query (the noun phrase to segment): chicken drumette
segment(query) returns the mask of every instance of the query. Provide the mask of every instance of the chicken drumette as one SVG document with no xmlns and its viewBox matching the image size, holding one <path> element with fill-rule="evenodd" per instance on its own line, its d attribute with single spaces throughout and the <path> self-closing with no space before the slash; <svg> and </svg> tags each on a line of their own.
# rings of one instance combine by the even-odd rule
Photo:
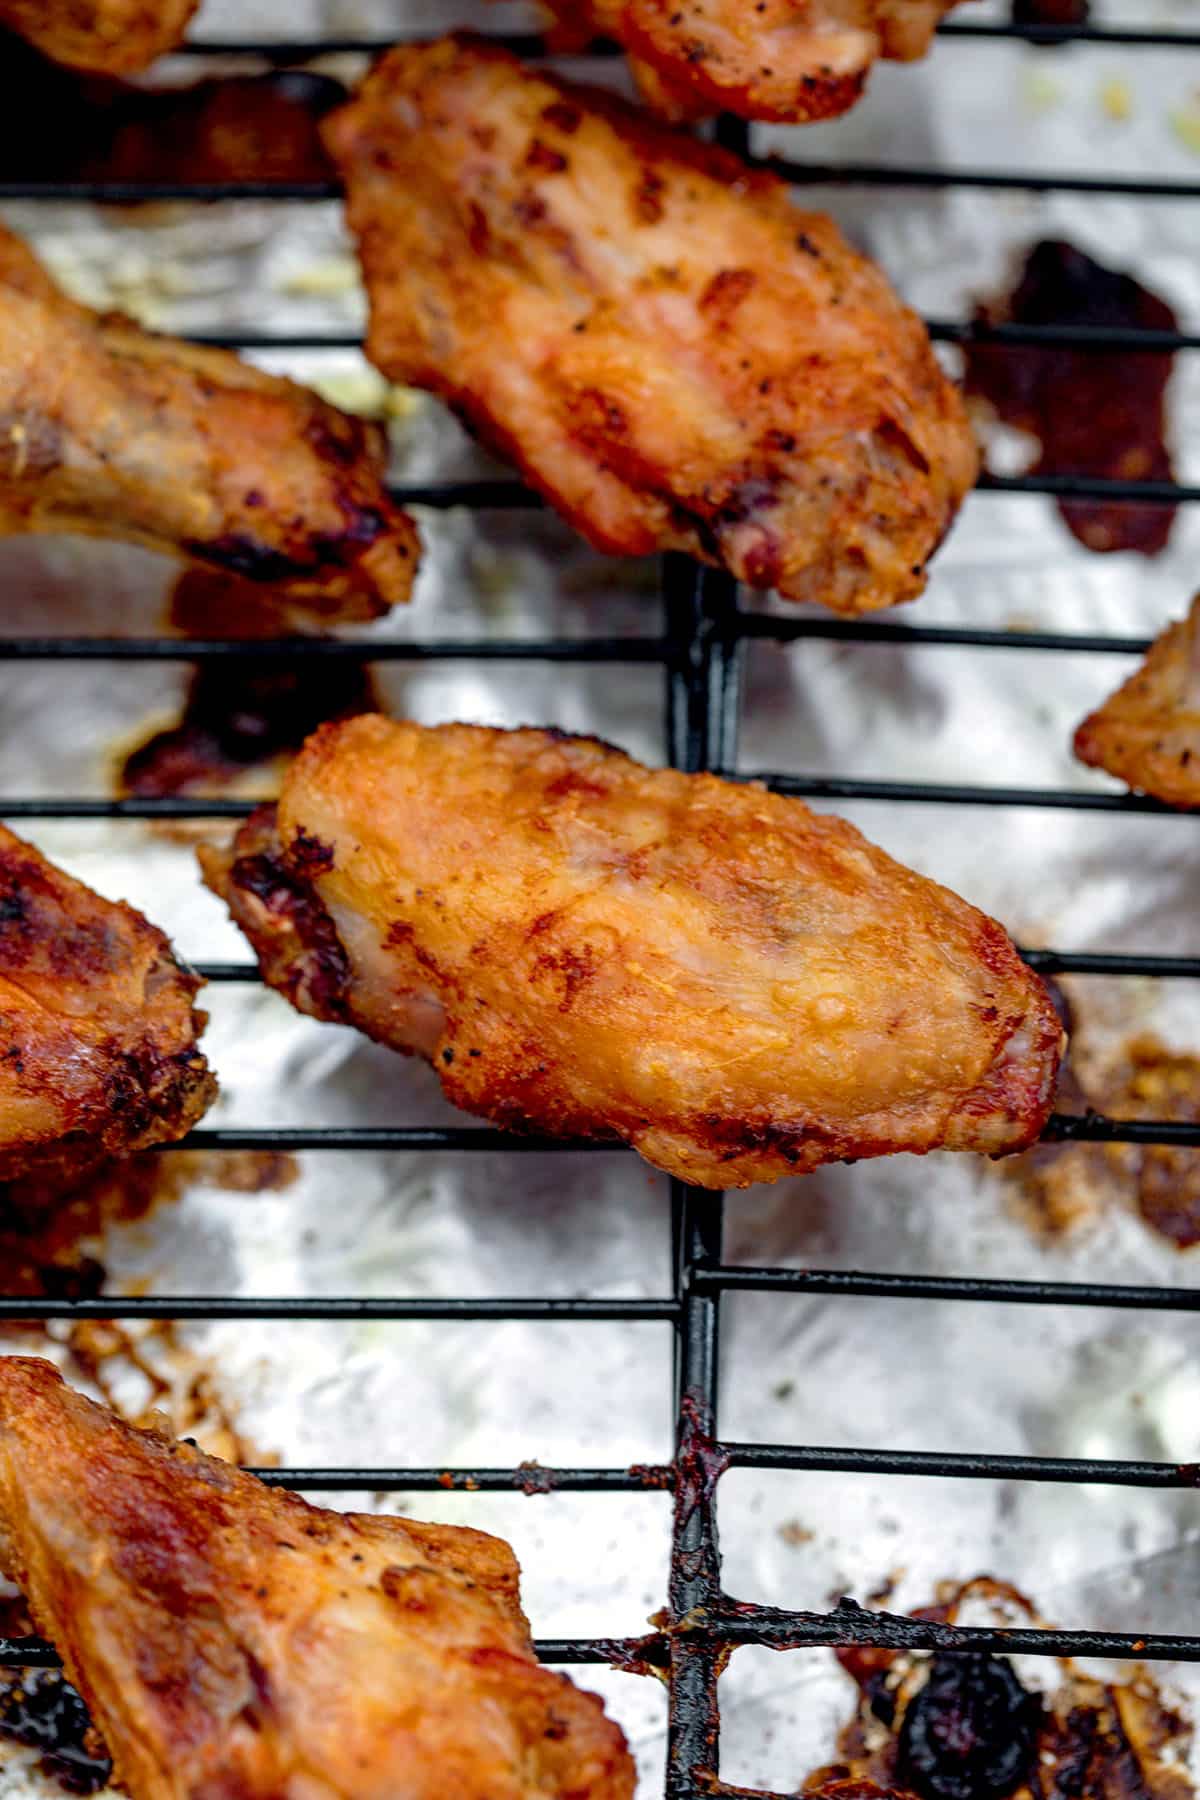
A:
<svg viewBox="0 0 1200 1800">
<path fill-rule="evenodd" d="M 914 597 L 978 467 L 960 395 L 938 366 L 923 326 L 826 217 L 796 210 L 783 183 L 653 123 L 621 102 L 555 81 L 496 48 L 458 37 L 393 50 L 367 78 L 355 100 L 324 123 L 323 132 L 347 183 L 349 219 L 358 237 L 372 306 L 367 351 L 386 375 L 437 392 L 487 441 L 511 457 L 576 527 L 603 550 L 632 554 L 685 549 L 753 584 L 855 614 Z"/>
<path fill-rule="evenodd" d="M 196 1044 L 205 1019 L 192 1005 L 201 982 L 178 963 L 165 936 L 129 906 L 107 901 L 55 867 L 34 848 L 0 826 L 0 1181 L 30 1174 L 69 1175 L 90 1164 L 182 1137 L 213 1100 L 216 1085 Z"/>
<path fill-rule="evenodd" d="M 38 1627 L 54 1641 L 107 1742 L 119 1779 L 136 1800 L 451 1800 L 630 1800 L 635 1772 L 622 1735 L 595 1699 L 537 1664 L 519 1598 L 519 1570 L 508 1544 L 473 1530 L 322 1510 L 160 1433 L 135 1430 L 65 1386 L 48 1362 L 0 1358 L 0 1567 L 23 1589 Z"/>
<path fill-rule="evenodd" d="M 644 96 L 661 114 L 679 120 L 728 111 L 750 119 L 805 123 L 842 113 L 856 103 L 876 59 L 911 61 L 925 54 L 938 22 L 959 0 L 703 0 L 543 0 L 561 25 L 561 41 L 570 48 L 599 33 L 625 44 Z"/>
<path fill-rule="evenodd" d="M 1104 769 L 1131 787 L 1179 807 L 1200 807 L 1200 598 L 1197 594 L 1185 619 L 1169 626 L 1152 645 L 1140 669 L 1079 726 L 1074 737 L 1074 753 L 1084 763 Z"/>
<path fill-rule="evenodd" d="M 354 1024 L 392 1047 L 426 1055 L 455 1103 L 509 1126 L 627 1140 L 651 1162 L 696 1184 L 741 1186 L 837 1160 L 946 1147 L 998 1154 L 1028 1145 L 1049 1111 L 1062 1033 L 1052 1002 L 998 925 L 951 893 L 893 862 L 846 823 L 754 786 L 646 768 L 597 740 L 460 725 L 424 728 L 369 715 L 318 730 L 287 774 L 278 808 L 259 809 L 226 852 L 202 851 L 204 871 L 256 948 L 266 978 L 305 1012 Z"/>
<path fill-rule="evenodd" d="M 415 526 L 385 493 L 385 440 L 379 428 L 345 414 L 294 382 L 260 371 L 225 350 L 204 348 L 148 332 L 120 315 L 99 315 L 65 297 L 21 240 L 0 228 L 0 533 L 69 532 L 123 539 L 209 564 L 276 587 L 285 606 L 331 619 L 368 618 L 409 597 L 419 554 Z"/>
<path fill-rule="evenodd" d="M 19 34 L 56 62 L 90 72 L 117 75 L 133 75 L 180 42 L 199 0 L 0 0 L 0 25 Z"/>
</svg>

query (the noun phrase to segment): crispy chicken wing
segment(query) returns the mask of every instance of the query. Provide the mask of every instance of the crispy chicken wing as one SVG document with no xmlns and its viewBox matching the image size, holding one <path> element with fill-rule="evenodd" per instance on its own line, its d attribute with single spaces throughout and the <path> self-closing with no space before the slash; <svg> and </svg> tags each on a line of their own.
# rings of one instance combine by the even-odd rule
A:
<svg viewBox="0 0 1200 1800">
<path fill-rule="evenodd" d="M 22 241 L 0 228 L 0 533 L 71 532 L 119 538 L 207 563 L 277 587 L 283 602 L 329 619 L 365 618 L 409 597 L 419 552 L 414 524 L 385 494 L 385 440 L 378 428 L 340 412 L 303 387 L 245 364 L 232 354 L 149 333 L 120 315 L 98 315 L 64 297 Z"/>
<path fill-rule="evenodd" d="M 519 1570 L 508 1544 L 473 1530 L 320 1510 L 165 1435 L 133 1429 L 67 1387 L 48 1362 L 0 1358 L 0 1564 L 25 1593 L 39 1628 L 51 1637 L 104 1735 L 119 1777 L 135 1800 L 336 1800 L 629 1800 L 635 1772 L 622 1735 L 595 1699 L 537 1664 L 519 1601 Z"/>
<path fill-rule="evenodd" d="M 176 961 L 167 938 L 128 905 L 108 902 L 52 865 L 35 849 L 0 826 L 0 1181 L 39 1172 L 66 1172 L 184 1135 L 215 1097 L 215 1084 L 196 1042 L 205 1018 L 192 1007 L 200 981 Z"/>
<path fill-rule="evenodd" d="M 1131 787 L 1179 807 L 1200 807 L 1200 598 L 1197 594 L 1185 620 L 1170 625 L 1153 643 L 1140 669 L 1078 727 L 1074 740 L 1074 752 L 1083 763 L 1104 769 Z"/>
<path fill-rule="evenodd" d="M 563 25 L 563 42 L 576 45 L 598 33 L 624 43 L 645 97 L 661 114 L 679 121 L 727 111 L 748 118 L 800 124 L 838 115 L 856 104 L 876 59 L 911 60 L 924 56 L 939 21 L 959 0 L 697 0 L 544 0 Z"/>
<path fill-rule="evenodd" d="M 322 129 L 345 178 L 371 300 L 368 352 L 385 374 L 437 392 L 487 441 L 510 456 L 577 528 L 603 550 L 631 554 L 683 548 L 757 586 L 855 614 L 916 596 L 925 584 L 925 567 L 977 472 L 976 451 L 958 392 L 940 370 L 921 324 L 825 216 L 797 212 L 781 182 L 657 125 L 617 101 L 536 74 L 496 47 L 456 38 L 393 50 Z"/>
<path fill-rule="evenodd" d="M 844 822 L 753 786 L 647 768 L 599 741 L 528 729 L 508 732 L 463 725 L 426 728 L 369 715 L 319 729 L 289 770 L 278 808 L 259 809 L 226 853 L 202 852 L 205 874 L 253 943 L 267 980 L 312 1015 L 352 1023 L 385 1043 L 429 1057 L 453 1102 L 509 1126 L 627 1140 L 651 1162 L 696 1184 L 741 1186 L 837 1160 L 944 1146 L 999 1154 L 1031 1143 L 1047 1118 L 1062 1032 L 1046 989 L 1024 966 L 1001 928 L 951 893 L 895 863 Z"/>
<path fill-rule="evenodd" d="M 128 76 L 143 69 L 181 40 L 199 0 L 0 0 L 0 23 L 24 37 L 53 60 L 85 71 Z"/>
</svg>

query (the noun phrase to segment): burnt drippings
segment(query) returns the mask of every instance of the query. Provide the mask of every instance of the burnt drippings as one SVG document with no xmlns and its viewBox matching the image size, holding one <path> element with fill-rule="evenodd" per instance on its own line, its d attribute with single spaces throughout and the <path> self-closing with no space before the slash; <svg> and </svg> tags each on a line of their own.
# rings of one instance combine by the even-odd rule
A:
<svg viewBox="0 0 1200 1800">
<path fill-rule="evenodd" d="M 28 1299 L 91 1298 L 109 1291 L 106 1261 L 110 1233 L 179 1200 L 187 1186 L 198 1181 L 234 1193 L 282 1191 L 299 1176 L 296 1159 L 281 1153 L 240 1152 L 235 1154 L 182 1151 L 169 1158 L 146 1153 L 69 1178 L 61 1174 L 0 1184 L 0 1254 L 6 1295 Z M 140 1331 L 107 1319 L 54 1321 L 36 1318 L 5 1323 L 6 1346 L 26 1353 L 46 1347 L 65 1360 L 69 1377 L 91 1383 L 114 1409 L 131 1424 L 149 1424 L 165 1415 L 176 1434 L 195 1433 L 206 1449 L 229 1460 L 258 1463 L 272 1460 L 246 1441 L 215 1371 L 172 1321 L 154 1321 Z M 129 1372 L 137 1373 L 147 1403 L 133 1414 L 123 1399 Z"/>
<path fill-rule="evenodd" d="M 320 724 L 382 709 L 368 665 L 350 658 L 300 656 L 266 663 L 229 657 L 199 664 L 190 678 L 179 722 L 156 732 L 124 758 L 118 784 L 125 793 L 156 796 L 215 790 L 296 750 Z M 278 633 L 278 611 L 248 583 L 192 569 L 176 581 L 169 614 L 172 625 L 199 636 L 260 638 Z"/>
<path fill-rule="evenodd" d="M 79 1693 L 58 1670 L 0 1668 L 0 1738 L 40 1751 L 39 1769 L 72 1795 L 91 1795 L 107 1785 L 112 1775 L 112 1761 Z M 22 1596 L 0 1597 L 0 1636 L 19 1638 L 35 1635 L 35 1626 Z"/>
<path fill-rule="evenodd" d="M 321 141 L 319 122 L 347 96 L 341 84 L 328 76 L 302 70 L 279 70 L 254 76 L 207 79 L 186 87 L 146 89 L 108 78 L 84 75 L 55 64 L 18 38 L 0 32 L 3 103 L 0 107 L 0 178 L 30 183 L 69 180 L 174 184 L 252 180 L 257 182 L 330 181 L 335 175 Z"/>
<path fill-rule="evenodd" d="M 1123 1206 L 1136 1212 L 1150 1229 L 1183 1252 L 1200 1244 L 1200 1151 L 1159 1145 L 1064 1143 L 1041 1145 L 1011 1160 L 1002 1177 L 1017 1186 L 1023 1215 L 1041 1236 L 1060 1238 L 1097 1221 L 1109 1208 Z M 1087 1053 L 1086 1024 L 1075 1031 L 1076 1054 L 1060 1079 L 1056 1110 L 1070 1114 L 1094 1112 L 1121 1119 L 1157 1119 L 1200 1124 L 1200 1055 L 1172 1048 L 1151 1033 L 1137 1033 L 1103 1056 Z"/>
<path fill-rule="evenodd" d="M 875 1783 L 892 1794 L 912 1794 L 930 1800 L 1195 1800 L 1187 1766 L 1193 1729 L 1165 1699 L 1146 1670 L 1133 1669 L 1124 1683 L 1104 1683 L 1087 1678 L 1064 1660 L 1046 1694 L 1027 1689 L 1007 1658 L 973 1652 L 937 1652 L 930 1658 L 904 1650 L 855 1648 L 835 1653 L 860 1690 L 855 1712 L 838 1736 L 835 1761 L 814 1772 L 800 1789 L 807 1796 L 832 1797 L 846 1781 Z M 911 1617 L 955 1626 L 965 1601 L 985 1602 L 996 1623 L 1045 1623 L 1020 1591 L 985 1576 L 963 1585 L 947 1585 L 936 1605 L 916 1610 Z"/>
<path fill-rule="evenodd" d="M 1024 1690 L 1007 1660 L 977 1652 L 934 1656 L 925 1684 L 905 1711 L 897 1745 L 897 1771 L 903 1783 L 928 1800 L 999 1800 L 1027 1781 L 1033 1768 L 1041 1706 L 1038 1698 Z"/>
<path fill-rule="evenodd" d="M 75 1795 L 92 1795 L 109 1784 L 114 1765 L 78 1691 L 56 1670 L 18 1671 L 0 1670 L 0 1735 L 40 1752 L 40 1771 L 57 1781 L 66 1792 Z"/>
<path fill-rule="evenodd" d="M 1033 473 L 1140 481 L 1170 481 L 1175 477 L 1166 438 L 1165 395 L 1173 364 L 1171 352 L 1147 351 L 1113 353 L 1038 345 L 972 343 L 966 347 L 966 393 L 988 403 L 1003 421 L 1037 438 L 1041 448 Z M 1179 325 L 1171 306 L 1129 275 L 1101 264 L 1063 240 L 1045 240 L 1031 250 L 1012 293 L 987 301 L 976 310 L 975 323 L 1139 328 L 1173 332 Z M 1176 510 L 1167 506 L 1126 505 L 1094 500 L 1063 500 L 1058 503 L 1062 518 L 1078 541 L 1097 554 L 1129 549 L 1153 556 L 1166 547 Z"/>
<path fill-rule="evenodd" d="M 720 1564 L 715 1517 L 716 1486 L 728 1467 L 728 1454 L 715 1442 L 708 1427 L 709 1409 L 702 1396 L 690 1392 L 683 1395 L 680 1411 L 680 1432 L 675 1463 L 675 1541 L 680 1547 L 676 1558 L 675 1583 L 705 1581 L 714 1595 L 720 1592 Z"/>
<path fill-rule="evenodd" d="M 1012 19 L 1015 25 L 1079 26 L 1089 22 L 1090 14 L 1089 0 L 1013 0 Z"/>
</svg>

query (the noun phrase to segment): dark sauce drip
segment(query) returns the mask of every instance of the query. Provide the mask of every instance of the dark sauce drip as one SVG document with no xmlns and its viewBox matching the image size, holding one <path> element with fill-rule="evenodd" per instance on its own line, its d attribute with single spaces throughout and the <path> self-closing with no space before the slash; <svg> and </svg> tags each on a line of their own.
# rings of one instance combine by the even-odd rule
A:
<svg viewBox="0 0 1200 1800">
<path fill-rule="evenodd" d="M 1175 478 L 1166 441 L 1165 394 L 1174 359 L 1170 352 L 1106 352 L 1035 346 L 973 344 L 966 348 L 965 391 L 986 401 L 1005 422 L 1038 438 L 1041 450 L 1033 472 L 1120 480 L 1167 481 Z M 1013 293 L 983 304 L 976 312 L 976 322 L 1176 330 L 1179 322 L 1169 305 L 1128 275 L 1101 265 L 1068 243 L 1049 239 L 1032 248 Z M 1168 542 L 1176 509 L 1082 500 L 1062 500 L 1058 510 L 1074 537 L 1095 553 L 1134 549 L 1148 556 L 1158 554 Z"/>
<path fill-rule="evenodd" d="M 1029 1780 L 1036 1752 L 1041 1703 L 1021 1686 L 1008 1660 L 974 1652 L 934 1656 L 927 1682 L 905 1712 L 899 1737 L 896 1767 L 900 1779 L 927 1800 L 999 1800 Z"/>
<path fill-rule="evenodd" d="M 28 182 L 72 179 L 164 183 L 238 181 L 325 181 L 334 175 L 318 134 L 320 119 L 346 97 L 340 82 L 308 71 L 282 70 L 260 75 L 203 80 L 189 87 L 150 89 L 62 69 L 19 40 L 0 31 L 0 64 L 4 77 L 0 122 L 0 178 Z"/>
<path fill-rule="evenodd" d="M 0 1734 L 40 1752 L 40 1769 L 72 1795 L 92 1795 L 109 1784 L 113 1763 L 80 1695 L 57 1670 L 3 1671 L 0 1677 Z"/>
</svg>

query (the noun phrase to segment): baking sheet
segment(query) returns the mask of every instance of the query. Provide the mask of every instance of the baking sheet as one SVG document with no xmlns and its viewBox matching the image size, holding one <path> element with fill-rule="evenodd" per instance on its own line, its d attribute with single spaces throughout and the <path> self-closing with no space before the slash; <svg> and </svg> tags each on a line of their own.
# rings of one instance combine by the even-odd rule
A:
<svg viewBox="0 0 1200 1800">
<path fill-rule="evenodd" d="M 203 1164 L 176 1202 L 108 1232 L 104 1255 L 114 1290 L 252 1295 L 665 1294 L 670 1283 L 666 1181 L 627 1155 L 576 1156 L 302 1155 L 296 1181 L 277 1192 L 229 1192 Z M 1194 1460 L 1200 1452 L 1200 1322 L 1183 1316 L 733 1295 L 724 1304 L 722 1431 L 732 1439 Z M 671 1455 L 671 1335 L 665 1325 L 239 1324 L 190 1327 L 179 1339 L 211 1375 L 254 1454 L 286 1463 L 619 1464 Z M 1019 1583 L 1059 1625 L 1193 1630 L 1200 1515 L 1194 1494 L 733 1472 L 721 1484 L 726 1587 L 737 1596 L 803 1607 L 896 1578 L 895 1608 L 929 1600 L 936 1581 L 988 1571 Z M 1069 756 L 1072 727 L 1131 668 L 1129 658 L 813 643 L 749 651 L 740 766 L 923 779 L 1105 787 Z M 1200 103 L 1200 57 L 946 41 L 919 68 L 878 70 L 865 105 L 838 124 L 773 137 L 798 156 L 1198 178 L 1200 155 L 1186 123 Z M 1131 1208 L 1109 1204 L 1054 1241 L 1033 1231 L 1013 1185 L 976 1158 L 935 1156 L 836 1169 L 729 1199 L 727 1255 L 749 1263 L 1193 1283 L 1194 1260 L 1153 1235 Z M 1022 942 L 1060 947 L 1195 952 L 1196 822 L 1173 818 L 867 804 L 842 809 L 887 849 L 997 914 Z M 336 207 L 257 205 L 112 211 L 24 203 L 3 209 L 74 291 L 172 329 L 345 330 L 362 322 L 362 300 Z M 845 190 L 819 196 L 928 314 L 961 318 L 1026 245 L 1056 234 L 1137 275 L 1173 304 L 1185 329 L 1200 327 L 1196 205 L 954 190 L 944 194 Z M 908 621 L 1148 633 L 1185 609 L 1200 558 L 1200 509 L 1182 509 L 1162 557 L 1092 556 L 1072 540 L 1048 500 L 973 497 Z M 552 518 L 424 514 L 429 557 L 413 608 L 368 630 L 386 637 L 644 633 L 660 628 L 653 567 L 597 558 Z M 515 1543 L 538 1636 L 634 1634 L 665 1597 L 669 1505 L 665 1495 L 345 1497 L 499 1531 Z M 223 1088 L 212 1124 L 454 1123 L 433 1074 L 251 988 L 210 988 L 208 1048 Z M 0 793 L 108 794 L 116 755 L 179 710 L 185 667 L 75 664 L 0 668 Z M 389 706 L 423 721 L 535 722 L 597 732 L 650 760 L 662 760 L 662 675 L 656 670 L 451 663 L 380 672 Z M 726 1780 L 785 1788 L 830 1754 L 853 1695 L 829 1654 L 740 1651 L 723 1682 Z M 161 629 L 173 567 L 116 545 L 0 542 L 0 598 L 6 630 L 151 634 Z M 244 960 L 246 947 L 196 880 L 187 836 L 139 824 L 37 823 L 27 834 L 76 875 L 145 909 L 193 960 Z M 255 7 L 209 0 L 195 35 L 302 35 L 459 23 L 485 9 L 440 1 Z M 1085 982 L 1076 1005 L 1114 1043 L 1141 1029 L 1200 1052 L 1200 1008 L 1193 983 Z M 397 473 L 412 480 L 491 468 L 433 402 L 412 395 L 393 402 Z M 654 1680 L 584 1669 L 631 1735 L 647 1796 L 661 1790 L 665 1696 Z M 378 406 L 383 390 L 353 352 L 262 357 L 351 405 Z M 1180 479 L 1200 470 L 1200 357 L 1181 357 L 1171 385 L 1172 425 Z M 1094 5 L 1112 23 L 1200 24 L 1197 0 Z M 0 1795 L 57 1795 L 22 1752 L 4 1752 Z M 112 1376 L 131 1410 L 145 1401 L 145 1381 L 130 1367 Z M 1128 117 L 1113 117 L 1112 82 L 1126 96 Z M 515 6 L 490 22 L 531 20 Z"/>
</svg>

